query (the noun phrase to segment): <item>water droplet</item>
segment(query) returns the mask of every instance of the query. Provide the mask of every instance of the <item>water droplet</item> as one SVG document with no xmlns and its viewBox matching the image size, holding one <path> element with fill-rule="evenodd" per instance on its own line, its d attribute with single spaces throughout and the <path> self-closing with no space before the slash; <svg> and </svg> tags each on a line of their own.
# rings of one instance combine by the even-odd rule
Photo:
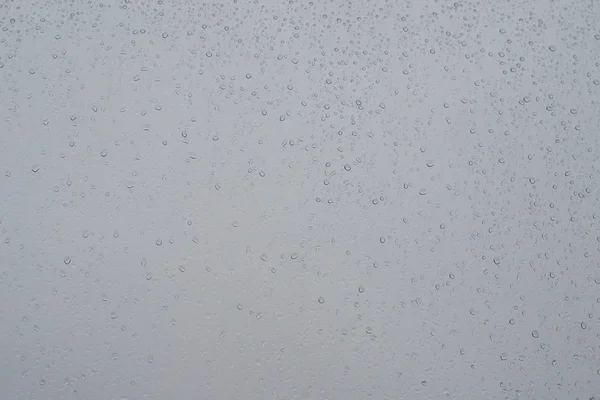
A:
<svg viewBox="0 0 600 400">
<path fill-rule="evenodd" d="M 67 265 L 71 263 L 71 257 L 67 256 L 64 259 L 64 263 Z"/>
<path fill-rule="evenodd" d="M 325 298 L 323 296 L 319 296 L 318 298 L 318 302 L 321 304 L 323 304 L 325 302 Z"/>
<path fill-rule="evenodd" d="M 346 171 L 350 171 L 351 169 L 351 168 L 350 164 L 346 164 L 345 163 L 344 168 Z"/>
<path fill-rule="evenodd" d="M 531 334 L 533 338 L 536 338 L 536 340 L 539 336 L 539 334 L 537 330 L 533 330 Z"/>
<path fill-rule="evenodd" d="M 100 153 L 102 157 L 106 157 L 107 155 L 107 150 L 102 150 L 101 153 Z"/>
</svg>

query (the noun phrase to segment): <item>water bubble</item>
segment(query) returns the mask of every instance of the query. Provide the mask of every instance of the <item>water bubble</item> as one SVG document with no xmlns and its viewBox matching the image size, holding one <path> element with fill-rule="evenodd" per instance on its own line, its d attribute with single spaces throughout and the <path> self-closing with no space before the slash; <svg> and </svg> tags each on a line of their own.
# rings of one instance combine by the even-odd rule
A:
<svg viewBox="0 0 600 400">
<path fill-rule="evenodd" d="M 349 171 L 351 170 L 351 168 L 350 164 L 345 164 L 344 166 L 344 170 Z"/>
<path fill-rule="evenodd" d="M 321 304 L 323 304 L 325 302 L 325 298 L 323 296 L 319 296 L 318 298 L 318 302 Z"/>
<path fill-rule="evenodd" d="M 104 157 L 108 156 L 107 155 L 107 151 L 106 150 L 102 150 L 101 152 L 101 156 Z"/>
<path fill-rule="evenodd" d="M 64 259 L 64 264 L 68 265 L 69 264 L 71 263 L 71 257 L 67 256 Z"/>
</svg>

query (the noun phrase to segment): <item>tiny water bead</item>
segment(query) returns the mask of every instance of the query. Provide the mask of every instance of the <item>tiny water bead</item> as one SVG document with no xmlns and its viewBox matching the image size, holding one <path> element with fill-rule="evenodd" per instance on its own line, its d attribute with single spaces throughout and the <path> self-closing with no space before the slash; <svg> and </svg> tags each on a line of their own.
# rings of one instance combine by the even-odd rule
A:
<svg viewBox="0 0 600 400">
<path fill-rule="evenodd" d="M 325 298 L 323 296 L 319 296 L 318 298 L 318 302 L 321 304 L 323 304 L 325 302 Z"/>
</svg>

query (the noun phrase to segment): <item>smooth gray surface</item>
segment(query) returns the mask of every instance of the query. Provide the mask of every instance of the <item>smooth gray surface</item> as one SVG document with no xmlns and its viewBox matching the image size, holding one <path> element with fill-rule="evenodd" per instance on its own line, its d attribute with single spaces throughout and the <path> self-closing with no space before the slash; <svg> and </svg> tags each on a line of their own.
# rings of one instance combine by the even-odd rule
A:
<svg viewBox="0 0 600 400">
<path fill-rule="evenodd" d="M 600 4 L 595 1 L 269 1 L 209 3 L 190 1 L 0 1 L 0 399 L 589 399 L 600 394 L 600 212 L 598 159 L 600 154 Z"/>
</svg>

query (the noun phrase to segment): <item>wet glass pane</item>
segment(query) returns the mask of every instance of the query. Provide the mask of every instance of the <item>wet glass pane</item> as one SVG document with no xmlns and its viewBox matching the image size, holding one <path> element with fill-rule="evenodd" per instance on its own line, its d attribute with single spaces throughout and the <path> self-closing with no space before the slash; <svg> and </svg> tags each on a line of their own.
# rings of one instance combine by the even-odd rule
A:
<svg viewBox="0 0 600 400">
<path fill-rule="evenodd" d="M 211 2 L 171 0 L 47 1 L 0 0 L 0 399 L 589 399 L 600 395 L 600 142 L 600 5 L 593 1 L 271 0 Z"/>
</svg>

